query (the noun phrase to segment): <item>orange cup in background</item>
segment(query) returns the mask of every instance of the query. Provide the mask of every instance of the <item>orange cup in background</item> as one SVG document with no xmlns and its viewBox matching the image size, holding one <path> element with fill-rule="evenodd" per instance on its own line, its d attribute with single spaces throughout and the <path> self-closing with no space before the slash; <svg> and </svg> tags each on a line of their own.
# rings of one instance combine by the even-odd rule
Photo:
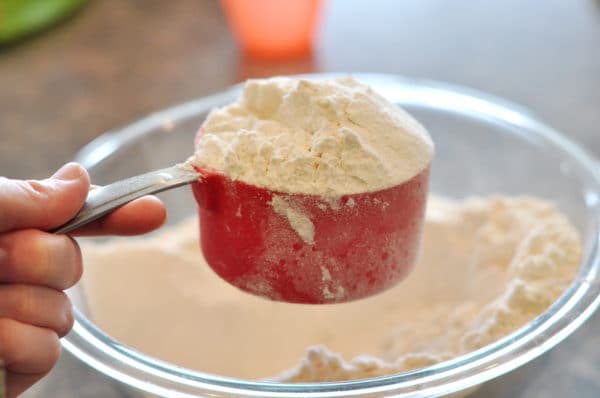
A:
<svg viewBox="0 0 600 398">
<path fill-rule="evenodd" d="M 250 57 L 269 59 L 287 59 L 305 56 L 311 53 L 314 35 L 316 29 L 321 0 L 220 0 L 230 28 L 243 52 Z"/>
</svg>

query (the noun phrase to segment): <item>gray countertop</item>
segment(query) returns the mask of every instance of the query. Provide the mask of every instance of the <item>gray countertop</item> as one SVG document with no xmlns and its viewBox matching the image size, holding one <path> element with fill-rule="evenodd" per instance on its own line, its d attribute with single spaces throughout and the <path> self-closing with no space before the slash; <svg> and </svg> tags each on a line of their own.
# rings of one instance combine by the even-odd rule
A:
<svg viewBox="0 0 600 398">
<path fill-rule="evenodd" d="M 71 19 L 38 37 L 0 51 L 0 175 L 31 179 L 45 176 L 72 157 L 77 150 L 98 135 L 158 109 L 210 93 L 248 77 L 307 72 L 387 72 L 463 84 L 520 103 L 600 157 L 600 0 L 532 0 L 478 1 L 416 0 L 326 1 L 316 51 L 312 58 L 286 62 L 264 62 L 246 59 L 238 54 L 216 0 L 180 0 L 174 3 L 157 0 L 93 0 Z M 600 397 L 600 316 L 595 316 L 562 344 L 527 367 L 531 372 L 519 372 L 485 386 L 475 397 Z M 29 397 L 127 397 L 131 394 L 81 364 L 66 353 L 52 373 L 24 396 Z"/>
</svg>

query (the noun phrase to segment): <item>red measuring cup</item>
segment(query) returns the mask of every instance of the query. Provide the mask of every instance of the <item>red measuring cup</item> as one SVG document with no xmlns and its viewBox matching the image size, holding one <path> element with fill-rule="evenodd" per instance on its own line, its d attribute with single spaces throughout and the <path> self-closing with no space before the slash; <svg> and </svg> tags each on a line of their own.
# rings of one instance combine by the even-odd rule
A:
<svg viewBox="0 0 600 398">
<path fill-rule="evenodd" d="M 247 292 L 274 300 L 298 303 L 318 304 L 347 302 L 375 294 L 394 286 L 410 272 L 417 258 L 426 203 L 430 165 L 407 181 L 393 187 L 379 191 L 346 195 L 336 198 L 326 198 L 321 196 L 275 192 L 238 181 L 234 181 L 217 172 L 199 169 L 205 178 L 191 186 L 199 208 L 200 244 L 207 263 L 224 280 Z M 272 202 L 275 197 L 309 219 L 314 227 L 314 238 L 311 242 L 302 238 L 286 217 L 275 210 Z"/>
</svg>

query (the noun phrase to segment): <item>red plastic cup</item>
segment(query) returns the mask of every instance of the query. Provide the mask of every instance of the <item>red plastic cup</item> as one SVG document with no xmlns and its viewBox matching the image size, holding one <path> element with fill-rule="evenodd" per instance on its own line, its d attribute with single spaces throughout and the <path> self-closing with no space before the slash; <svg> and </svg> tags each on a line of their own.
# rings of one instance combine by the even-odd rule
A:
<svg viewBox="0 0 600 398">
<path fill-rule="evenodd" d="M 191 186 L 199 207 L 200 244 L 207 263 L 221 278 L 244 291 L 278 301 L 317 304 L 346 302 L 370 296 L 392 287 L 408 275 L 417 259 L 427 196 L 430 166 L 400 185 L 379 191 L 342 196 L 334 201 L 315 195 L 294 194 L 274 192 L 238 181 L 233 181 L 218 173 L 201 170 L 205 178 Z M 275 195 L 279 196 L 294 208 L 309 217 L 314 226 L 314 243 L 306 243 L 292 227 L 286 217 L 277 213 L 271 203 Z"/>
<path fill-rule="evenodd" d="M 311 51 L 321 0 L 221 0 L 221 4 L 231 30 L 244 53 L 251 57 L 267 59 L 282 59 L 299 57 L 308 55 Z"/>
</svg>

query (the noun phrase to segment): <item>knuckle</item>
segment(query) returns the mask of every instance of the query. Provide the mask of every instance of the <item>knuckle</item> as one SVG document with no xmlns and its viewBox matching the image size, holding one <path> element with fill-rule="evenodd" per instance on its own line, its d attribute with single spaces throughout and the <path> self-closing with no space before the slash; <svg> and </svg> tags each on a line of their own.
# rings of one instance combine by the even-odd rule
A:
<svg viewBox="0 0 600 398">
<path fill-rule="evenodd" d="M 2 243 L 8 254 L 8 259 L 2 267 L 2 278 L 8 282 L 36 282 L 42 279 L 48 272 L 48 263 L 50 254 L 50 250 L 46 241 L 42 236 L 43 232 L 31 229 L 27 229 L 12 233 L 6 236 Z"/>
<path fill-rule="evenodd" d="M 55 280 L 55 287 L 61 289 L 66 289 L 72 286 L 78 281 L 81 276 L 83 269 L 80 249 L 76 241 L 67 235 L 55 236 L 56 239 L 54 247 L 53 259 L 54 263 L 50 266 L 55 274 L 53 279 Z"/>
<path fill-rule="evenodd" d="M 4 259 L 0 267 L 0 282 L 4 281 L 7 282 L 15 281 L 18 277 L 19 269 L 18 265 L 19 261 L 19 252 L 23 252 L 23 250 L 19 250 L 18 243 L 14 243 L 14 234 L 11 233 L 3 235 L 0 240 L 0 248 L 4 253 Z"/>
<path fill-rule="evenodd" d="M 28 180 L 24 181 L 20 181 L 22 191 L 26 196 L 32 200 L 37 201 L 43 203 L 47 203 L 49 199 L 51 194 L 51 190 L 49 186 L 42 181 L 36 180 Z"/>
<path fill-rule="evenodd" d="M 13 295 L 13 300 L 14 314 L 15 319 L 29 319 L 36 310 L 36 300 L 33 293 L 33 290 L 27 286 L 23 285 L 15 285 L 12 287 Z"/>
<path fill-rule="evenodd" d="M 60 292 L 60 314 L 56 332 L 59 337 L 63 337 L 69 333 L 73 326 L 74 322 L 73 307 L 71 302 L 66 293 Z"/>
<path fill-rule="evenodd" d="M 29 271 L 32 275 L 35 281 L 42 281 L 47 279 L 51 274 L 52 265 L 55 257 L 54 254 L 55 249 L 51 242 L 51 240 L 41 236 L 37 236 L 35 240 L 35 260 L 33 264 L 31 264 Z"/>
<path fill-rule="evenodd" d="M 11 320 L 7 318 L 0 318 L 0 354 L 2 354 L 2 347 L 9 347 L 13 344 L 15 336 L 14 332 L 14 328 Z"/>
<path fill-rule="evenodd" d="M 55 333 L 51 333 L 52 335 L 48 344 L 47 345 L 47 363 L 46 372 L 51 370 L 52 368 L 58 361 L 60 359 L 61 349 L 59 338 Z"/>
<path fill-rule="evenodd" d="M 70 310 L 65 317 L 66 318 L 64 326 L 59 335 L 61 338 L 65 336 L 70 332 L 73 327 L 74 323 L 74 319 L 73 312 L 74 311 Z"/>
<path fill-rule="evenodd" d="M 30 264 L 23 272 L 27 274 L 25 277 L 28 282 L 43 284 L 59 289 L 65 289 L 70 287 L 77 282 L 83 272 L 82 268 L 81 254 L 78 246 L 73 239 L 65 235 L 53 235 L 44 233 L 40 233 L 35 239 L 31 253 L 32 259 L 28 261 L 23 261 L 22 264 Z"/>
<path fill-rule="evenodd" d="M 68 288 L 76 284 L 81 278 L 83 274 L 83 263 L 81 250 L 79 245 L 75 239 L 71 237 L 67 236 L 66 237 L 68 240 L 72 254 L 72 262 L 71 277 L 68 281 Z"/>
<path fill-rule="evenodd" d="M 19 187 L 23 198 L 28 201 L 38 204 L 38 206 L 47 206 L 54 202 L 50 200 L 53 192 L 53 190 L 51 186 L 43 181 L 33 180 L 26 180 L 24 181 L 17 181 L 18 187 Z M 39 218 L 39 222 L 44 225 L 48 224 L 48 220 L 52 217 L 53 209 L 49 208 L 48 211 L 42 212 L 37 212 Z"/>
<path fill-rule="evenodd" d="M 66 289 L 74 285 L 81 277 L 83 272 L 82 255 L 78 243 L 71 237 L 64 235 L 55 235 L 37 230 L 20 230 L 0 237 L 0 246 L 6 253 L 6 257 L 0 266 L 0 282 L 23 283 L 48 286 L 57 289 Z"/>
<path fill-rule="evenodd" d="M 23 325 L 11 319 L 5 318 L 0 318 L 0 358 L 4 358 L 4 364 L 8 369 L 12 369 L 18 373 L 39 374 L 44 374 L 50 371 L 59 359 L 61 351 L 60 343 L 58 335 L 53 330 L 42 328 L 35 328 L 29 325 Z"/>
</svg>

